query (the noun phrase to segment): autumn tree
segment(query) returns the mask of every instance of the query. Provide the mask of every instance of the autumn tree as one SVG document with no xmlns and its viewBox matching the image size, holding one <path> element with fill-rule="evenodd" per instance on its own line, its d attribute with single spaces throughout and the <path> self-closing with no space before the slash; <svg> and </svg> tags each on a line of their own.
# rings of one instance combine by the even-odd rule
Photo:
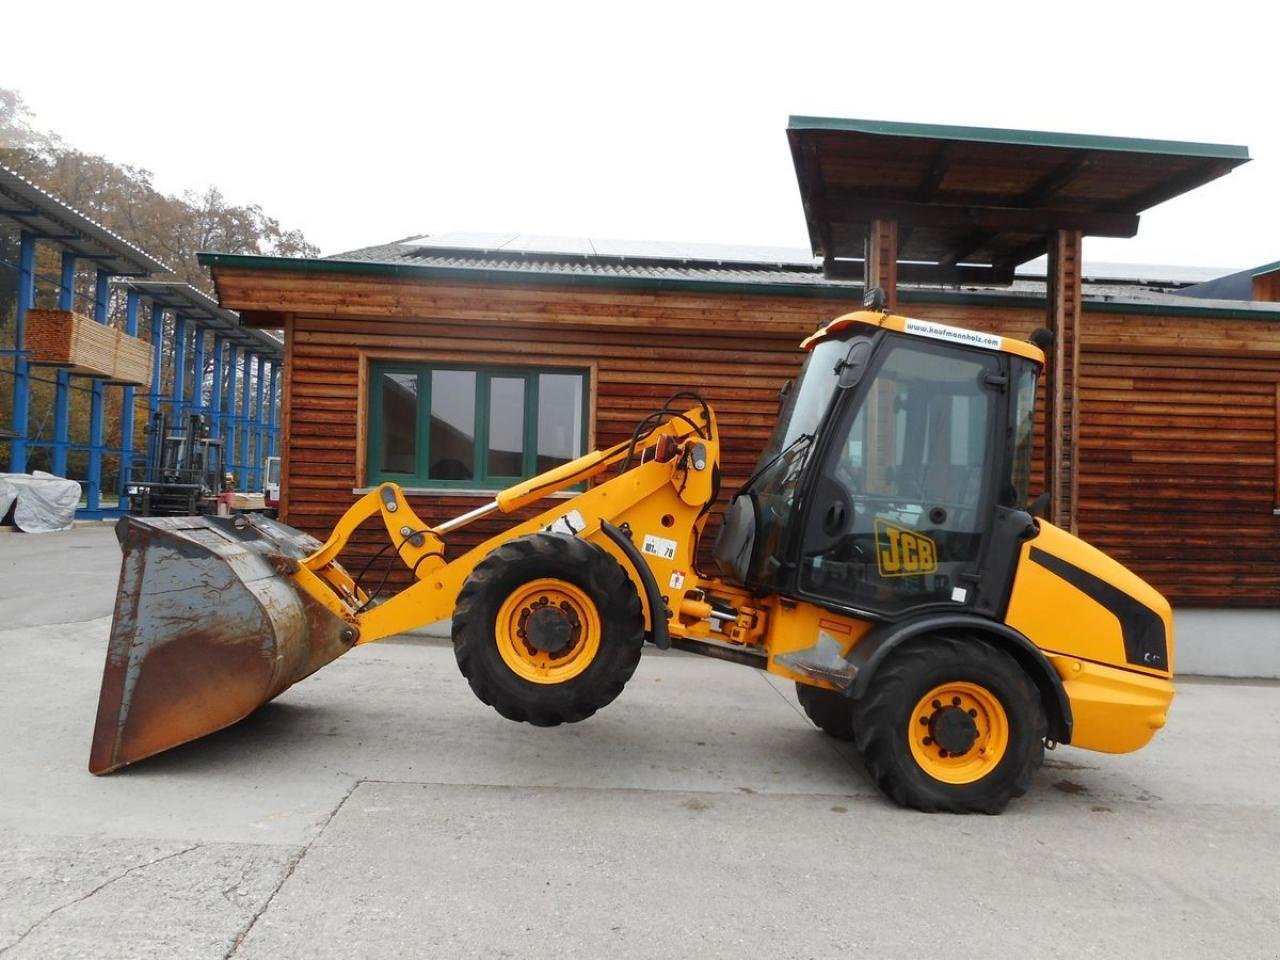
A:
<svg viewBox="0 0 1280 960">
<path fill-rule="evenodd" d="M 319 253 L 297 229 L 286 229 L 257 204 L 232 205 L 214 185 L 175 196 L 157 191 L 150 171 L 76 149 L 56 133 L 42 130 L 16 90 L 0 89 L 0 162 L 172 268 L 174 277 L 211 294 L 210 278 L 195 257 L 202 249 L 245 254 L 309 257 Z M 0 351 L 15 347 L 14 322 L 17 280 L 18 230 L 0 217 Z M 29 434 L 36 443 L 49 441 L 53 419 L 53 374 L 47 370 L 33 372 Z M 51 244 L 41 244 L 37 266 L 37 305 L 55 306 L 59 256 Z M 70 435 L 82 442 L 88 435 L 87 381 L 76 379 L 71 400 Z M 11 423 L 13 357 L 0 355 L 0 445 Z M 85 263 L 76 279 L 76 302 L 83 311 L 91 301 L 94 269 Z M 106 432 L 109 443 L 119 439 L 119 391 L 110 390 Z M 48 469 L 48 447 L 31 449 L 31 467 Z M 71 476 L 80 475 L 80 452 L 72 454 Z M 119 323 L 123 297 L 117 297 L 111 320 Z M 0 467 L 8 459 L 0 446 Z"/>
<path fill-rule="evenodd" d="M 237 205 L 229 203 L 215 186 L 178 196 L 164 195 L 154 187 L 152 172 L 75 149 L 57 135 L 39 130 L 17 91 L 0 89 L 0 162 L 169 265 L 180 279 L 208 292 L 210 285 L 207 273 L 197 264 L 196 255 L 201 250 L 283 256 L 315 256 L 319 252 L 297 229 L 286 229 L 257 204 Z"/>
</svg>

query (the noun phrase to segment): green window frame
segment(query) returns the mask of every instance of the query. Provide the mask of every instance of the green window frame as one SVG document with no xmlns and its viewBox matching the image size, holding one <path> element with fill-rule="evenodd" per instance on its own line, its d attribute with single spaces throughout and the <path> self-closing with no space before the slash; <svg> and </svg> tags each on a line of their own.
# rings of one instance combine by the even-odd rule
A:
<svg viewBox="0 0 1280 960">
<path fill-rule="evenodd" d="M 369 366 L 367 407 L 366 480 L 371 485 L 389 480 L 411 488 L 491 490 L 505 488 L 563 462 L 563 458 L 548 454 L 543 458 L 555 461 L 539 467 L 539 406 L 542 377 L 578 377 L 579 416 L 581 427 L 576 437 L 578 457 L 587 451 L 589 432 L 590 371 L 582 368 L 379 362 Z M 456 461 L 459 467 L 470 468 L 471 477 L 462 479 L 434 476 L 432 403 L 434 391 L 443 389 L 447 374 L 471 374 L 474 392 L 471 398 L 471 463 Z M 412 450 L 413 470 L 384 470 L 386 447 L 384 423 L 384 378 L 393 374 L 405 387 L 412 381 L 416 391 Z M 522 381 L 522 412 L 520 417 L 521 471 L 516 475 L 491 464 L 491 435 L 493 431 L 491 404 L 494 381 Z M 436 426 L 446 428 L 455 426 L 438 417 Z M 455 407 L 467 401 L 454 392 Z M 402 445 L 401 458 L 408 456 Z"/>
</svg>

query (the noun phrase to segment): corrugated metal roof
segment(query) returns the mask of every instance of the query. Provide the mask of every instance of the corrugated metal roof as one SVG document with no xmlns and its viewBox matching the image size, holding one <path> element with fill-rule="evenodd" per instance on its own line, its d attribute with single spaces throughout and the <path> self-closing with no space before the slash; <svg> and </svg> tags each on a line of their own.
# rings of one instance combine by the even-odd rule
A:
<svg viewBox="0 0 1280 960">
<path fill-rule="evenodd" d="M 711 293 L 811 297 L 857 303 L 862 297 L 860 282 L 826 279 L 817 268 L 764 266 L 756 268 L 710 264 L 686 264 L 676 267 L 648 262 L 622 263 L 581 258 L 426 255 L 426 251 L 407 251 L 398 243 L 317 259 L 201 252 L 199 263 L 212 269 L 216 285 L 221 269 L 282 271 L 317 277 L 360 274 L 426 281 L 459 281 L 480 284 L 517 282 L 650 291 L 690 290 Z M 1136 287 L 1132 284 L 1086 284 L 1083 292 L 1090 307 L 1099 311 L 1174 316 L 1280 320 L 1280 304 L 1226 301 L 1197 301 L 1159 289 Z M 1044 283 L 1023 279 L 1008 287 L 899 285 L 903 304 L 923 303 L 1044 307 Z"/>
<path fill-rule="evenodd" d="M 8 219 L 42 237 L 53 239 L 63 246 L 88 259 L 93 259 L 100 268 L 117 275 L 140 276 L 173 273 L 169 266 L 86 216 L 9 168 L 0 164 L 0 218 Z"/>
<path fill-rule="evenodd" d="M 127 279 L 117 281 L 116 285 L 137 291 L 154 303 L 184 316 L 196 318 L 204 326 L 225 336 L 230 342 L 272 359 L 280 359 L 283 355 L 283 345 L 280 339 L 263 330 L 242 326 L 238 313 L 221 307 L 215 300 L 193 286 L 181 281 Z"/>
<path fill-rule="evenodd" d="M 449 251 L 474 254 L 547 254 L 571 257 L 588 257 L 606 259 L 635 259 L 684 262 L 811 265 L 813 256 L 803 248 L 679 241 L 552 236 L 527 234 L 458 231 L 410 238 L 397 243 L 411 250 Z"/>
<path fill-rule="evenodd" d="M 1234 273 L 1239 268 L 1152 264 L 1118 263 L 1085 259 L 1081 276 L 1089 280 L 1125 282 L 1156 286 L 1183 287 L 1208 281 Z M 1018 277 L 1045 277 L 1047 273 L 1047 258 L 1042 256 L 1019 266 L 1015 272 Z"/>
<path fill-rule="evenodd" d="M 445 234 L 435 246 L 414 238 L 325 257 L 330 261 L 379 264 L 456 271 L 554 277 L 594 277 L 604 279 L 697 282 L 764 288 L 783 286 L 847 291 L 850 298 L 861 297 L 861 281 L 827 278 L 819 262 L 808 256 L 803 262 L 779 263 L 750 258 L 751 246 L 717 247 L 708 243 L 698 247 L 735 251 L 742 259 L 673 259 L 641 256 L 585 255 L 541 250 L 539 246 L 569 249 L 577 244 L 552 238 L 532 238 L 517 244 L 478 246 L 473 250 L 462 249 L 455 241 L 457 234 Z M 1145 272 L 1141 266 L 1103 264 L 1101 271 L 1086 266 L 1082 293 L 1087 302 L 1187 308 L 1187 298 L 1176 293 L 1186 282 L 1131 279 L 1146 272 L 1166 275 L 1177 268 L 1159 268 Z M 943 288 L 932 285 L 900 284 L 902 291 L 946 289 L 952 293 L 1002 299 L 1022 299 L 1044 295 L 1044 281 L 1032 270 L 1018 274 L 1010 286 L 967 285 Z M 1275 315 L 1280 309 L 1276 305 L 1217 298 L 1205 306 Z M 636 248 L 660 249 L 664 245 L 637 243 Z M 519 235 L 470 235 L 474 237 L 515 237 Z"/>
</svg>

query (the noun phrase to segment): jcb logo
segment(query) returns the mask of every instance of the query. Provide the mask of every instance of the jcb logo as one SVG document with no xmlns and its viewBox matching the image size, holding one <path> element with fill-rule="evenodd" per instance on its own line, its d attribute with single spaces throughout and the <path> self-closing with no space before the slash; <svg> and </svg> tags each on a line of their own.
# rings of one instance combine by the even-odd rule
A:
<svg viewBox="0 0 1280 960">
<path fill-rule="evenodd" d="M 937 567 L 937 551 L 934 541 L 923 535 L 877 518 L 875 523 L 878 571 L 882 577 L 917 575 L 933 572 Z"/>
</svg>

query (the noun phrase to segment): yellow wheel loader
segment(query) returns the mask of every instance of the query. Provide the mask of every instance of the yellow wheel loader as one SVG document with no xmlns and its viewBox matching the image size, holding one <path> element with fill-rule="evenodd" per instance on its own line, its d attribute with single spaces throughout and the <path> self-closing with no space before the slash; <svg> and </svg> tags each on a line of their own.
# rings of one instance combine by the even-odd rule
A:
<svg viewBox="0 0 1280 960">
<path fill-rule="evenodd" d="M 435 525 L 416 516 L 398 486 L 384 483 L 352 505 L 325 543 L 266 518 L 125 518 L 118 527 L 124 559 L 89 765 L 102 774 L 230 725 L 351 648 L 451 617 L 456 661 L 478 698 L 512 720 L 547 726 L 583 720 L 621 694 L 647 642 L 766 670 L 795 681 L 803 709 L 820 729 L 855 743 L 873 780 L 893 801 L 923 810 L 996 813 L 1027 790 L 1046 748 L 1060 743 L 1107 752 L 1135 751 L 1163 726 L 1173 694 L 1171 610 L 1160 594 L 1120 564 L 1029 511 L 1034 402 L 1047 331 L 1024 342 L 866 309 L 839 317 L 803 342 L 808 361 L 788 393 L 756 472 L 731 500 L 713 548 L 717 573 L 699 566 L 700 541 L 718 492 L 720 435 L 715 415 L 695 394 L 679 394 L 636 426 L 631 438 L 506 489 L 484 507 Z M 354 530 L 377 517 L 389 536 L 381 559 L 408 567 L 411 585 L 385 598 L 338 562 Z M 515 511 L 580 484 L 586 489 L 459 556 L 449 552 L 448 535 L 485 515 Z"/>
</svg>

